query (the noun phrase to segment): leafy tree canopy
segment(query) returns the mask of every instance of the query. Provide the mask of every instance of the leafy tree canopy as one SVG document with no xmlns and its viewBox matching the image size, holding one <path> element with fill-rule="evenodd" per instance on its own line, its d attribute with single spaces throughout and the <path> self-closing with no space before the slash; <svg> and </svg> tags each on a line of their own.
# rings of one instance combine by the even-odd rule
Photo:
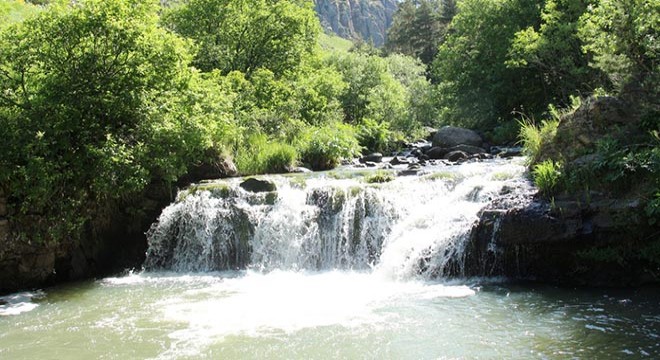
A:
<svg viewBox="0 0 660 360">
<path fill-rule="evenodd" d="M 164 22 L 178 33 L 195 41 L 197 49 L 194 65 L 204 71 L 218 69 L 224 74 L 234 71 L 240 71 L 250 77 L 258 68 L 270 69 L 277 78 L 295 70 L 303 58 L 314 51 L 320 27 L 313 9 L 313 2 L 304 0 L 189 0 L 173 8 L 165 17 Z"/>
</svg>

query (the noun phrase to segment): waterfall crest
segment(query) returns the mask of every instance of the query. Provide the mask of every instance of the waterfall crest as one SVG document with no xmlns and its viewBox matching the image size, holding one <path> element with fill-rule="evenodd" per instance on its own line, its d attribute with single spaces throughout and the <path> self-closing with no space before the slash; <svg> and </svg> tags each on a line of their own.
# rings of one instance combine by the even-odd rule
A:
<svg viewBox="0 0 660 360">
<path fill-rule="evenodd" d="M 413 276 L 437 277 L 461 273 L 466 241 L 481 209 L 497 194 L 515 187 L 515 183 L 523 181 L 524 167 L 520 159 L 465 164 L 458 166 L 438 166 L 422 176 L 403 176 L 385 184 L 368 184 L 360 172 L 350 171 L 305 175 L 264 177 L 277 186 L 275 191 L 253 193 L 240 187 L 240 178 L 195 185 L 179 193 L 178 200 L 166 208 L 148 233 L 149 248 L 144 266 L 146 270 L 215 271 L 233 269 L 251 269 L 259 271 L 286 270 L 370 270 L 390 278 L 407 278 Z"/>
</svg>

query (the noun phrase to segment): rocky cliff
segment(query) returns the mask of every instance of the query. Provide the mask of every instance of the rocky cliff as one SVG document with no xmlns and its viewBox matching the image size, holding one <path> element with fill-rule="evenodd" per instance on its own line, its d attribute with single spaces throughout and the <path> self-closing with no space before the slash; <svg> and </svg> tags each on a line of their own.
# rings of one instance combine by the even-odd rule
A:
<svg viewBox="0 0 660 360">
<path fill-rule="evenodd" d="M 590 199 L 558 198 L 552 203 L 536 197 L 531 191 L 516 195 L 504 194 L 484 210 L 472 233 L 466 264 L 468 276 L 503 276 L 518 280 L 529 280 L 566 285 L 611 286 L 636 286 L 660 281 L 660 228 L 649 224 L 645 219 L 643 206 L 637 198 L 614 198 L 593 193 Z"/>
<path fill-rule="evenodd" d="M 315 8 L 325 31 L 332 32 L 344 38 L 351 39 L 361 39 L 368 42 L 372 42 L 376 46 L 381 46 L 384 44 L 387 30 L 391 24 L 393 15 L 398 6 L 398 0 L 315 0 Z"/>
</svg>

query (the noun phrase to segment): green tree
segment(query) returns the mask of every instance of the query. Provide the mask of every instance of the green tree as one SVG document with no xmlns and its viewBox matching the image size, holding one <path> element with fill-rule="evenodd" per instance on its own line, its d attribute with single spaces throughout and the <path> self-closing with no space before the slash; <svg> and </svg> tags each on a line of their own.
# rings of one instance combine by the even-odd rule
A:
<svg viewBox="0 0 660 360">
<path fill-rule="evenodd" d="M 642 95 L 656 104 L 656 111 L 658 106 L 657 94 L 660 89 L 660 72 L 658 68 L 658 55 L 660 51 L 660 46 L 658 40 L 660 36 L 660 0 L 598 0 L 581 19 L 580 37 L 585 44 L 583 48 L 594 56 L 594 66 L 607 74 L 613 82 L 621 88 L 628 86 L 630 91 L 637 92 L 636 96 Z"/>
<path fill-rule="evenodd" d="M 319 25 L 311 1 L 301 0 L 189 0 L 174 8 L 165 16 L 165 22 L 178 33 L 195 41 L 198 48 L 194 63 L 198 68 L 204 71 L 219 69 L 225 74 L 234 71 L 241 71 L 249 77 L 260 67 L 271 71 L 278 77 L 295 70 L 303 58 L 314 51 L 319 31 Z"/>
<path fill-rule="evenodd" d="M 172 180 L 184 172 L 187 164 L 200 157 L 206 148 L 212 146 L 213 138 L 221 111 L 211 119 L 194 115 L 206 104 L 216 110 L 224 103 L 210 104 L 199 101 L 193 80 L 200 77 L 188 70 L 187 65 L 190 58 L 181 39 L 158 26 L 158 3 L 138 0 L 85 0 L 72 5 L 55 5 L 20 23 L 11 26 L 0 34 L 0 134 L 6 145 L 0 153 L 0 183 L 12 197 L 18 214 L 38 213 L 53 222 L 48 230 L 55 239 L 78 234 L 83 224 L 104 204 L 138 192 L 154 177 Z"/>
<path fill-rule="evenodd" d="M 585 94 L 600 86 L 606 86 L 601 72 L 589 66 L 590 56 L 581 51 L 582 43 L 578 36 L 579 19 L 594 1 L 590 0 L 548 0 L 545 4 L 541 15 L 542 23 L 538 29 L 531 26 L 516 33 L 510 52 L 510 58 L 506 63 L 511 67 L 532 69 L 542 75 L 543 91 L 543 100 L 547 103 L 560 104 L 566 106 L 570 103 L 570 95 Z"/>
<path fill-rule="evenodd" d="M 393 17 L 393 23 L 388 31 L 385 48 L 388 53 L 399 53 L 419 58 L 425 64 L 431 64 L 439 46 L 443 42 L 448 29 L 448 26 L 455 15 L 457 6 L 455 0 L 404 0 L 399 6 Z"/>
<path fill-rule="evenodd" d="M 511 120 L 513 111 L 529 113 L 540 113 L 548 106 L 543 100 L 542 91 L 543 85 L 539 74 L 531 69 L 523 68 L 512 69 L 506 65 L 510 48 L 516 33 L 525 28 L 538 25 L 540 12 L 538 0 L 465 0 L 459 3 L 459 11 L 452 23 L 450 33 L 445 42 L 441 45 L 432 67 L 433 80 L 438 84 L 438 95 L 440 112 L 443 122 L 456 124 L 488 130 Z"/>
</svg>

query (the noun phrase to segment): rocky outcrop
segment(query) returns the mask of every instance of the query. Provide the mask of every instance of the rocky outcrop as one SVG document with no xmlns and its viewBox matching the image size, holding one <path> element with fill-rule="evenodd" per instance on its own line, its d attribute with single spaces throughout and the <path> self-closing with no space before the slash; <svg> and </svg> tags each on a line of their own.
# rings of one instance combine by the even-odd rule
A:
<svg viewBox="0 0 660 360">
<path fill-rule="evenodd" d="M 472 232 L 466 258 L 466 276 L 502 276 L 522 280 L 531 280 L 568 285 L 611 286 L 628 286 L 660 282 L 660 227 L 649 225 L 643 213 L 643 207 L 638 199 L 614 199 L 593 193 L 580 199 L 558 198 L 552 203 L 536 198 L 534 188 L 530 185 L 523 189 L 507 190 L 487 208 L 482 213 Z"/>
<path fill-rule="evenodd" d="M 394 0 L 315 0 L 315 8 L 320 20 L 322 27 L 326 30 L 348 39 L 360 39 L 367 42 L 371 42 L 376 46 L 382 46 L 385 41 L 387 30 L 391 24 L 393 15 L 398 6 L 398 1 Z"/>
<path fill-rule="evenodd" d="M 105 208 L 99 210 L 96 218 L 86 225 L 80 240 L 64 239 L 57 241 L 46 239 L 37 240 L 17 235 L 19 228 L 37 229 L 45 227 L 43 218 L 39 214 L 17 217 L 13 216 L 6 197 L 0 195 L 0 266 L 0 294 L 20 290 L 47 286 L 67 281 L 78 280 L 111 273 L 138 266 L 143 262 L 147 246 L 145 233 L 164 207 L 172 201 L 173 190 L 170 183 L 158 182 L 149 185 L 142 194 L 120 204 L 106 204 Z"/>
</svg>

